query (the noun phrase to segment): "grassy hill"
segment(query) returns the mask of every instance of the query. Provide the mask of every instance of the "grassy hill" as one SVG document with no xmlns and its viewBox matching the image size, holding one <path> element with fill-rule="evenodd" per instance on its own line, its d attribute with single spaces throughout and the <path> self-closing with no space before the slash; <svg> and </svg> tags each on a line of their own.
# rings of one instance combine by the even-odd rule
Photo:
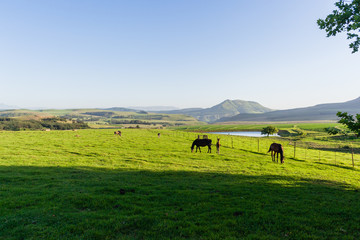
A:
<svg viewBox="0 0 360 240">
<path fill-rule="evenodd" d="M 18 109 L 20 110 L 0 110 L 0 117 L 11 117 L 25 119 L 40 119 L 50 117 L 54 116 L 53 115 L 45 112 L 22 109 Z"/>
<path fill-rule="evenodd" d="M 227 100 L 223 102 L 210 108 L 201 109 L 201 108 L 182 109 L 182 110 L 167 111 L 167 113 L 172 113 L 183 114 L 191 116 L 201 121 L 208 122 L 213 122 L 224 117 L 229 117 L 244 113 L 262 113 L 271 111 L 271 109 L 265 107 L 256 102 L 239 100 Z"/>
<path fill-rule="evenodd" d="M 0 239 L 210 239 L 360 239 L 360 206 L 358 202 L 360 185 L 359 156 L 354 157 L 357 164 L 354 168 L 350 167 L 348 156 L 338 154 L 336 164 L 325 156 L 325 151 L 313 151 L 301 149 L 297 158 L 292 159 L 293 147 L 284 143 L 285 153 L 285 164 L 273 163 L 266 151 L 273 139 L 263 138 L 258 152 L 257 139 L 239 137 L 234 139 L 234 147 L 230 146 L 233 137 L 221 136 L 221 154 L 190 153 L 190 145 L 196 134 L 165 130 L 124 129 L 122 137 L 113 136 L 113 130 L 93 130 L 37 132 L 1 132 L 0 137 L 1 162 L 0 167 Z M 218 135 L 208 135 L 213 139 Z M 161 138 L 156 135 L 160 131 Z"/>
<path fill-rule="evenodd" d="M 6 111 L 0 111 L 0 130 L 20 131 L 21 130 L 44 130 L 48 129 L 57 130 L 84 129 L 89 128 L 87 124 L 83 122 L 54 116 L 50 114 L 28 110 L 8 110 Z"/>
<path fill-rule="evenodd" d="M 0 111 L 0 117 L 14 118 L 14 121 L 32 121 L 34 120 L 39 121 L 42 119 L 56 117 L 66 119 L 70 121 L 83 122 L 94 128 L 119 128 L 128 127 L 135 128 L 133 127 L 150 128 L 159 128 L 197 124 L 203 124 L 191 116 L 187 116 L 179 114 L 148 113 L 143 111 L 131 112 L 122 111 L 126 109 L 117 108 L 113 110 L 89 109 L 51 109 L 34 111 L 32 110 L 12 110 Z"/>
<path fill-rule="evenodd" d="M 217 122 L 225 122 L 248 121 L 266 122 L 281 121 L 308 121 L 331 120 L 338 120 L 336 114 L 338 111 L 347 112 L 351 114 L 355 114 L 360 112 L 360 98 L 358 98 L 353 100 L 342 103 L 338 103 L 320 104 L 312 107 L 291 109 L 287 110 L 281 110 L 263 113 L 264 114 L 257 114 L 245 113 L 239 114 L 235 116 L 229 117 L 225 117 L 221 119 L 217 120 Z"/>
<path fill-rule="evenodd" d="M 179 126 L 191 124 L 199 123 L 195 118 L 179 114 L 170 114 L 152 113 L 148 113 L 143 111 L 137 112 L 131 112 L 117 111 L 94 109 L 78 109 L 67 113 L 62 117 L 84 121 L 89 123 L 89 125 L 95 128 L 112 128 L 131 127 L 156 128 L 160 128 L 174 126 Z"/>
</svg>

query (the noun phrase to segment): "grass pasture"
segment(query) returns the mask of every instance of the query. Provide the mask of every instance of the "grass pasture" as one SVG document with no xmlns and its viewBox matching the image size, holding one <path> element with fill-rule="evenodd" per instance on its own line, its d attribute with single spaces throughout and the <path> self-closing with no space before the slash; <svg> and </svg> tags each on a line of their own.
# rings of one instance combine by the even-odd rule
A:
<svg viewBox="0 0 360 240">
<path fill-rule="evenodd" d="M 283 165 L 272 162 L 266 151 L 269 143 L 274 139 L 264 139 L 259 148 L 255 138 L 221 136 L 221 152 L 208 154 L 204 147 L 202 153 L 190 153 L 190 146 L 197 134 L 193 133 L 167 130 L 122 129 L 122 137 L 113 136 L 113 130 L 105 130 L 0 132 L 0 239 L 360 239 L 360 182 L 360 169 L 356 164 L 354 169 L 348 163 L 348 159 L 339 155 L 336 164 L 325 156 L 326 151 L 307 151 L 305 156 L 300 148 L 296 159 L 292 158 L 291 146 L 285 147 L 286 159 Z M 210 135 L 214 142 L 218 135 Z M 325 157 L 317 159 L 319 152 Z M 160 131 L 161 137 L 156 136 Z"/>
</svg>

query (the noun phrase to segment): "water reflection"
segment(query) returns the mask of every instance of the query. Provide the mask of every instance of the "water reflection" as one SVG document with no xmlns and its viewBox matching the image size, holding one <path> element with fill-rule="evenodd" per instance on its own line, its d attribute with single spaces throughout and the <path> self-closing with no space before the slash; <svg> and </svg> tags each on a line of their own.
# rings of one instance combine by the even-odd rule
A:
<svg viewBox="0 0 360 240">
<path fill-rule="evenodd" d="M 239 136 L 256 137 L 265 137 L 268 135 L 262 135 L 260 131 L 237 131 L 235 132 L 215 132 L 217 133 L 211 132 L 214 134 L 219 134 L 228 135 Z M 274 136 L 279 137 L 279 135 L 277 134 L 273 134 L 275 135 L 271 135 L 269 136 Z"/>
</svg>

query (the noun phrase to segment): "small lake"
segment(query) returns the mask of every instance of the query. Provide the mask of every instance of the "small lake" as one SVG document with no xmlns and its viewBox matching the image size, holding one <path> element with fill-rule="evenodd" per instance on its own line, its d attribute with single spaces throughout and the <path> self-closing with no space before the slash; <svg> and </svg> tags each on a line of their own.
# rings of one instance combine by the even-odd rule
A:
<svg viewBox="0 0 360 240">
<path fill-rule="evenodd" d="M 235 136 L 239 136 L 256 137 L 265 137 L 268 135 L 262 135 L 260 131 L 237 131 L 235 132 L 210 132 L 213 134 L 231 135 Z M 274 135 L 270 135 L 270 136 L 274 136 L 279 137 L 279 135 L 275 134 Z"/>
</svg>

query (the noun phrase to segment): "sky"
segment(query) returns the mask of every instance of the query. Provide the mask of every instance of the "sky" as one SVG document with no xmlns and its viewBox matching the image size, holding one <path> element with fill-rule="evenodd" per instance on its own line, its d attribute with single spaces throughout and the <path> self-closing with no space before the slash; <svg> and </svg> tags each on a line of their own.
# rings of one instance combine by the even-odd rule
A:
<svg viewBox="0 0 360 240">
<path fill-rule="evenodd" d="M 227 99 L 253 101 L 271 109 L 286 109 L 312 106 L 317 104 L 342 102 L 354 99 L 360 96 L 359 68 L 360 64 L 360 53 L 352 54 L 345 34 L 327 39 L 325 31 L 319 29 L 316 23 L 317 19 L 324 18 L 335 9 L 335 0 L 271 0 L 109 0 L 105 1 L 95 0 L 0 0 L 0 103 L 23 108 L 96 108 L 142 106 L 172 106 L 180 108 L 200 107 L 205 108 L 213 106 Z"/>
</svg>

